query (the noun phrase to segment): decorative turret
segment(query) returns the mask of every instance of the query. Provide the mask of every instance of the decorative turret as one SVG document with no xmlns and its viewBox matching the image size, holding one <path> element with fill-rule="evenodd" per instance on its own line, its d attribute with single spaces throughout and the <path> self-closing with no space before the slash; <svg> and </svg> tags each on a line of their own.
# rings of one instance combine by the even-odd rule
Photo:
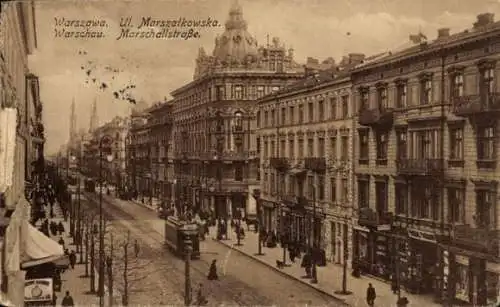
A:
<svg viewBox="0 0 500 307">
<path fill-rule="evenodd" d="M 225 31 L 223 34 L 216 38 L 214 52 L 213 50 L 213 55 L 218 61 L 223 62 L 243 63 L 247 61 L 255 61 L 258 54 L 257 50 L 258 48 L 256 39 L 247 31 L 247 23 L 243 18 L 243 11 L 237 0 L 233 5 L 229 12 L 229 18 L 225 25 Z"/>
</svg>

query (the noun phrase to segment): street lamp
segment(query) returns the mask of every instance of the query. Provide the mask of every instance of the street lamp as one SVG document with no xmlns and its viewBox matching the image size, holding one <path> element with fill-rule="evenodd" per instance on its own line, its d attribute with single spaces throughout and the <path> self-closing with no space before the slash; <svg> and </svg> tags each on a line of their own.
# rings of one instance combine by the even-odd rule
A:
<svg viewBox="0 0 500 307">
<path fill-rule="evenodd" d="M 258 252 L 259 253 L 255 254 L 260 256 L 265 254 L 262 253 L 262 249 L 261 222 L 261 193 L 260 189 L 254 189 L 253 192 L 253 197 L 255 198 L 257 207 L 257 222 L 258 242 Z"/>
<path fill-rule="evenodd" d="M 99 192 L 99 285 L 98 289 L 99 295 L 99 306 L 104 307 L 104 242 L 103 216 L 103 183 L 102 185 L 103 177 L 102 173 L 103 169 L 103 165 L 102 165 L 104 157 L 103 154 L 103 145 L 108 144 L 112 142 L 112 138 L 106 135 L 101 137 L 99 144 L 99 178 L 101 182 Z M 110 154 L 106 154 L 106 159 L 109 163 L 113 160 L 113 156 Z"/>
<path fill-rule="evenodd" d="M 316 260 L 317 256 L 317 251 L 316 253 L 317 248 L 315 242 L 316 230 L 315 232 L 316 224 L 316 186 L 312 185 L 313 207 L 313 216 L 311 226 L 311 230 L 312 238 L 310 238 L 310 247 L 311 263 L 312 265 L 311 270 L 312 276 L 311 283 L 315 284 L 318 283 L 317 276 Z"/>
</svg>

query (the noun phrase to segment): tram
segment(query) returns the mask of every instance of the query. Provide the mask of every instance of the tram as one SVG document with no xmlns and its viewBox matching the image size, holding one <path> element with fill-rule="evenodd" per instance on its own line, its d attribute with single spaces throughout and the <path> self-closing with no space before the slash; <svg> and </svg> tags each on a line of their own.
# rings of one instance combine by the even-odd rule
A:
<svg viewBox="0 0 500 307">
<path fill-rule="evenodd" d="M 185 232 L 188 227 L 199 227 L 195 224 L 193 224 L 182 221 L 175 217 L 169 216 L 165 221 L 165 243 L 168 248 L 176 255 L 180 257 L 184 257 L 185 253 L 185 246 L 184 241 L 188 238 L 192 243 L 192 251 L 191 255 L 193 259 L 200 259 L 200 247 L 198 231 L 194 234 L 186 234 Z"/>
</svg>

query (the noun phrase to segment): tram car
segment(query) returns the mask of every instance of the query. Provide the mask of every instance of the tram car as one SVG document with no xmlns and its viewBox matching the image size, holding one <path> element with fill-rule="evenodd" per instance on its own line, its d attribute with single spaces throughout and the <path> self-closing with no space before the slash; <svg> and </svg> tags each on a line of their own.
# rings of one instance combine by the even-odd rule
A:
<svg viewBox="0 0 500 307">
<path fill-rule="evenodd" d="M 185 253 L 185 246 L 184 241 L 189 238 L 192 243 L 192 249 L 191 258 L 196 259 L 200 259 L 200 245 L 199 236 L 197 228 L 193 232 L 192 234 L 186 234 L 185 231 L 186 227 L 191 227 L 195 224 L 188 223 L 180 220 L 173 216 L 169 216 L 165 221 L 165 244 L 173 253 L 179 257 L 184 257 Z M 197 225 L 193 227 L 199 227 Z"/>
</svg>

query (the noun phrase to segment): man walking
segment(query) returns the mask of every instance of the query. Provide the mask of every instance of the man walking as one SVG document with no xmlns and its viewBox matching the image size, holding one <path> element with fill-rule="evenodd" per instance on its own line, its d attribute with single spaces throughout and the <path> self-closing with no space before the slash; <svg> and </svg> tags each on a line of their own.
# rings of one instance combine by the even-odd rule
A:
<svg viewBox="0 0 500 307">
<path fill-rule="evenodd" d="M 72 250 L 69 255 L 69 259 L 71 268 L 74 269 L 76 262 L 76 254 L 74 250 Z"/>
<path fill-rule="evenodd" d="M 376 298 L 376 293 L 375 289 L 370 282 L 369 285 L 367 289 L 367 293 L 366 296 L 367 302 L 369 306 L 374 306 L 374 302 Z"/>
<path fill-rule="evenodd" d="M 66 291 L 66 294 L 61 303 L 61 306 L 74 306 L 74 302 L 72 297 L 69 293 L 69 291 Z"/>
</svg>

